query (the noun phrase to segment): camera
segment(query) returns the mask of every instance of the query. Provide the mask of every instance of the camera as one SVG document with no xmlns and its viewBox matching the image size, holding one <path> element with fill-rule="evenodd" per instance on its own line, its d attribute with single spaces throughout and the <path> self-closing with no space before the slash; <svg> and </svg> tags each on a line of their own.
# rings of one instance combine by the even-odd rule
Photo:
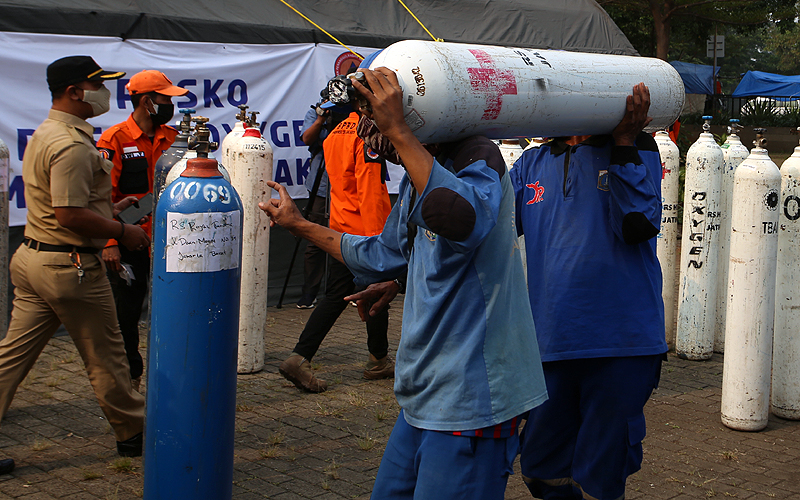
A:
<svg viewBox="0 0 800 500">
<path fill-rule="evenodd" d="M 353 85 L 351 79 L 357 80 L 368 89 L 369 89 L 364 73 L 359 71 L 346 76 L 342 75 L 336 76 L 329 81 L 327 87 L 329 100 L 334 104 L 338 106 L 358 103 L 361 108 L 369 109 L 369 103 Z"/>
</svg>

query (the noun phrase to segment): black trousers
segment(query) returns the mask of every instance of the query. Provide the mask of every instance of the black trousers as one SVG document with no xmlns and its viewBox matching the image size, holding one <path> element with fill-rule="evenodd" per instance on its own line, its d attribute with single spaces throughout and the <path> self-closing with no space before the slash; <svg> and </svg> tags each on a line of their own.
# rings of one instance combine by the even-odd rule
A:
<svg viewBox="0 0 800 500">
<path fill-rule="evenodd" d="M 313 358 L 325 337 L 349 303 L 343 299 L 357 290 L 353 281 L 354 276 L 344 264 L 334 259 L 330 259 L 327 286 L 325 297 L 319 302 L 313 311 L 293 351 L 309 360 Z M 388 307 L 366 322 L 367 334 L 367 344 L 369 352 L 379 360 L 388 354 Z"/>
<path fill-rule="evenodd" d="M 308 242 L 306 248 L 304 256 L 304 283 L 302 289 L 302 294 L 316 297 L 319 291 L 322 280 L 325 270 L 325 265 L 327 254 L 314 244 Z M 328 219 L 326 215 L 326 206 L 327 198 L 316 196 L 308 217 L 308 221 L 327 227 L 328 225 Z"/>
<path fill-rule="evenodd" d="M 138 251 L 132 251 L 120 245 L 121 262 L 129 264 L 135 277 L 130 286 L 115 272 L 108 270 L 109 278 L 114 296 L 119 324 L 125 347 L 126 354 L 130 367 L 130 374 L 132 379 L 142 376 L 144 367 L 142 357 L 139 351 L 139 323 L 144 301 L 147 294 L 150 275 L 150 256 L 149 249 Z"/>
</svg>

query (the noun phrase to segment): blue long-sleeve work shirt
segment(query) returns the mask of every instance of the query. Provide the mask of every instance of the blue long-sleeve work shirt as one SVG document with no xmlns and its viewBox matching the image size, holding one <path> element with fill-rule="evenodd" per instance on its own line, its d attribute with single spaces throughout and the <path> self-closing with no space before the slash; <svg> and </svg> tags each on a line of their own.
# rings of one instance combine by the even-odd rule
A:
<svg viewBox="0 0 800 500">
<path fill-rule="evenodd" d="M 413 187 L 407 175 L 401 182 L 400 193 L 381 235 L 370 237 L 344 235 L 341 247 L 344 260 L 361 284 L 391 279 L 408 269 L 402 334 L 397 354 L 395 394 L 409 424 L 422 429 L 449 431 L 479 429 L 504 422 L 540 404 L 547 398 L 530 308 L 527 300 L 514 220 L 514 193 L 497 145 L 482 137 L 473 137 L 460 142 L 435 161 L 424 192 L 413 201 Z M 413 251 L 409 245 L 409 230 L 414 237 Z"/>
</svg>

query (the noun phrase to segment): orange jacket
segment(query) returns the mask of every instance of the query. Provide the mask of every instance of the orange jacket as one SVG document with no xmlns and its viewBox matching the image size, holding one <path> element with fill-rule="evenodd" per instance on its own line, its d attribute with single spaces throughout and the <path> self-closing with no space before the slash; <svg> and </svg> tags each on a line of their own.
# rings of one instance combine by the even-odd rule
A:
<svg viewBox="0 0 800 500">
<path fill-rule="evenodd" d="M 171 127 L 164 125 L 157 127 L 152 142 L 141 130 L 131 115 L 125 122 L 115 125 L 104 131 L 97 143 L 97 147 L 103 156 L 112 161 L 114 166 L 111 173 L 112 187 L 112 202 L 116 203 L 127 196 L 135 195 L 140 199 L 152 191 L 155 164 L 162 154 L 172 145 L 178 132 Z M 142 226 L 150 235 L 152 225 L 149 221 Z M 110 239 L 106 246 L 114 246 L 118 244 L 116 240 Z"/>
<path fill-rule="evenodd" d="M 350 234 L 369 236 L 380 234 L 391 209 L 391 205 L 385 181 L 386 169 L 384 160 L 372 152 L 356 134 L 356 128 L 359 117 L 357 113 L 352 113 L 349 117 L 338 125 L 328 136 L 323 143 L 324 153 L 330 188 L 330 227 L 334 230 Z"/>
</svg>

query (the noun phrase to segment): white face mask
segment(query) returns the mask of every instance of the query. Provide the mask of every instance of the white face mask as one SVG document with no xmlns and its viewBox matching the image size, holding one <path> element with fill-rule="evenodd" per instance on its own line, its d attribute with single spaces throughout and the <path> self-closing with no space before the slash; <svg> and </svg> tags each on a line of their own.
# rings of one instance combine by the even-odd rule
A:
<svg viewBox="0 0 800 500">
<path fill-rule="evenodd" d="M 99 90 L 84 90 L 83 102 L 89 103 L 91 105 L 93 112 L 93 116 L 98 116 L 109 111 L 110 107 L 110 93 L 109 89 L 102 85 Z"/>
</svg>

